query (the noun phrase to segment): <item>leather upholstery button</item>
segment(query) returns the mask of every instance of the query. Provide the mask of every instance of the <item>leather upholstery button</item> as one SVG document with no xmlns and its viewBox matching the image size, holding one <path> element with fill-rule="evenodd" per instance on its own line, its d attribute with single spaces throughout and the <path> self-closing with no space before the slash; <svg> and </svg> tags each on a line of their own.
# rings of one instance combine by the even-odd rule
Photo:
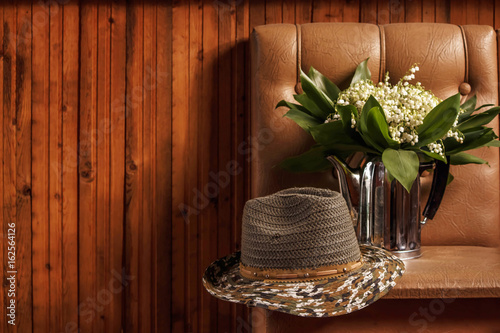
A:
<svg viewBox="0 0 500 333">
<path fill-rule="evenodd" d="M 468 95 L 471 91 L 471 85 L 466 82 L 462 82 L 459 87 L 459 91 L 461 95 Z"/>
</svg>

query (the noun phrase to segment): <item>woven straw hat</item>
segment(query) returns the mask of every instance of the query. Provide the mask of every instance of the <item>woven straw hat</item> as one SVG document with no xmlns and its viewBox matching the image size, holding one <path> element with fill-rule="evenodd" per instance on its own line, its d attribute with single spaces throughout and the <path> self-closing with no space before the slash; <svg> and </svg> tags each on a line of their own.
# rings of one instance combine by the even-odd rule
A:
<svg viewBox="0 0 500 333">
<path fill-rule="evenodd" d="M 389 291 L 404 272 L 404 263 L 385 250 L 375 247 L 358 245 L 351 219 L 346 203 L 338 192 L 314 188 L 291 188 L 268 196 L 250 200 L 245 205 L 242 223 L 242 243 L 241 252 L 237 252 L 213 262 L 206 270 L 203 277 L 203 283 L 208 292 L 214 296 L 223 300 L 280 311 L 299 316 L 322 317 L 342 315 L 361 309 L 377 300 Z"/>
</svg>

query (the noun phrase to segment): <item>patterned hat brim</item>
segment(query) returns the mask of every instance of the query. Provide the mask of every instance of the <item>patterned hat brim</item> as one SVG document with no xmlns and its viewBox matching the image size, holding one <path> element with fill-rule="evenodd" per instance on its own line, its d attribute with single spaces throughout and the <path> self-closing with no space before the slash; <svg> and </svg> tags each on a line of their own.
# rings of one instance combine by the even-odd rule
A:
<svg viewBox="0 0 500 333">
<path fill-rule="evenodd" d="M 240 251 L 213 262 L 206 270 L 203 277 L 204 288 L 212 295 L 223 300 L 283 312 L 294 315 L 308 317 L 329 317 L 347 314 L 361 309 L 373 303 L 389 292 L 404 273 L 404 263 L 399 259 L 386 250 L 370 246 L 359 245 L 364 263 L 360 268 L 345 274 L 320 280 L 304 281 L 254 281 L 241 276 L 239 269 L 240 257 Z"/>
</svg>

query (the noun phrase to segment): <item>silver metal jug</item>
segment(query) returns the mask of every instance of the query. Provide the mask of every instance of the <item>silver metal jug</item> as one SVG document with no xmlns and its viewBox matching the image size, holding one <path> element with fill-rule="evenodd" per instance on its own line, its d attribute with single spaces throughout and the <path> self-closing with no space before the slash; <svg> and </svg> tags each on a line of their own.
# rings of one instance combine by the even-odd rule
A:
<svg viewBox="0 0 500 333">
<path fill-rule="evenodd" d="M 433 218 L 439 206 L 446 187 L 449 170 L 449 164 L 438 161 L 434 163 L 421 163 L 419 173 L 409 193 L 397 180 L 389 181 L 386 169 L 380 156 L 365 155 L 356 162 L 351 160 L 355 167 L 350 166 L 335 156 L 329 156 L 328 159 L 333 165 L 339 181 L 340 190 L 351 212 L 359 243 L 381 247 L 390 251 L 401 259 L 413 259 L 421 256 L 421 239 L 420 235 L 421 227 L 429 219 Z M 421 218 L 420 195 L 420 176 L 423 171 L 434 168 L 432 188 Z"/>
</svg>

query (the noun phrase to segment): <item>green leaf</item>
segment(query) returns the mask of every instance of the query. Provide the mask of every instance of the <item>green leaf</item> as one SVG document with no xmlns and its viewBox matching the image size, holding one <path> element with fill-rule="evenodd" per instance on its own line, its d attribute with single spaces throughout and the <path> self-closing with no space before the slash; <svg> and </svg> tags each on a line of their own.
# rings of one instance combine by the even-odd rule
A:
<svg viewBox="0 0 500 333">
<path fill-rule="evenodd" d="M 457 94 L 445 100 L 428 113 L 423 122 L 417 129 L 419 137 L 418 147 L 421 147 L 433 142 L 443 137 L 453 125 L 457 117 L 459 110 L 460 94 Z"/>
<path fill-rule="evenodd" d="M 454 180 L 454 176 L 450 173 L 448 173 L 447 185 L 448 185 Z"/>
<path fill-rule="evenodd" d="M 474 96 L 469 99 L 460 106 L 460 108 L 466 111 L 471 111 L 472 113 L 475 109 L 477 101 L 477 98 L 475 94 Z"/>
<path fill-rule="evenodd" d="M 442 161 L 446 163 L 448 163 L 447 162 L 446 158 L 437 153 L 431 152 L 425 149 L 421 149 L 417 151 L 420 152 L 434 159 Z"/>
<path fill-rule="evenodd" d="M 306 131 L 310 132 L 311 127 L 313 127 L 321 124 L 322 122 L 316 118 L 308 114 L 303 112 L 296 109 L 291 109 L 283 116 L 291 119 L 295 122 Z"/>
<path fill-rule="evenodd" d="M 362 110 L 361 115 L 359 115 L 359 130 L 362 132 L 367 132 L 367 124 L 368 112 L 374 107 L 378 107 L 382 109 L 381 105 L 380 105 L 376 99 L 376 98 L 371 95 L 370 96 L 365 103 Z"/>
<path fill-rule="evenodd" d="M 381 153 L 383 152 L 384 148 L 371 138 L 368 126 L 368 118 L 369 112 L 372 108 L 377 107 L 381 109 L 382 108 L 376 99 L 371 95 L 366 102 L 359 117 L 359 124 L 358 128 L 359 132 L 366 144 L 376 149 Z"/>
<path fill-rule="evenodd" d="M 491 147 L 500 147 L 500 141 L 498 140 L 492 140 L 489 142 L 484 146 Z"/>
<path fill-rule="evenodd" d="M 345 106 L 337 106 L 337 111 L 341 118 L 345 132 L 352 136 L 355 132 L 355 129 L 352 128 L 352 117 L 353 113 L 356 120 L 357 116 L 357 110 L 355 106 L 351 105 L 347 105 Z"/>
<path fill-rule="evenodd" d="M 340 90 L 335 84 L 322 74 L 311 66 L 309 71 L 308 76 L 318 88 L 322 91 L 328 96 L 331 101 L 337 100 Z"/>
<path fill-rule="evenodd" d="M 488 162 L 478 157 L 462 152 L 461 152 L 450 156 L 450 163 L 451 165 L 455 165 L 476 164 L 487 164 Z"/>
<path fill-rule="evenodd" d="M 472 116 L 466 120 L 461 123 L 457 128 L 458 130 L 462 131 L 476 127 L 477 127 L 488 124 L 491 121 L 500 113 L 500 107 L 495 107 L 486 111 Z"/>
<path fill-rule="evenodd" d="M 386 174 L 388 179 L 391 184 L 394 179 L 395 179 L 393 175 L 392 175 L 388 170 Z"/>
<path fill-rule="evenodd" d="M 341 142 L 344 137 L 342 121 L 338 120 L 339 121 L 335 121 L 318 125 L 313 127 L 310 132 L 316 142 L 322 145 L 326 145 Z"/>
<path fill-rule="evenodd" d="M 349 155 L 356 152 L 361 152 L 377 154 L 379 153 L 377 151 L 370 148 L 365 145 L 353 143 L 349 144 L 343 143 L 335 143 L 337 144 L 332 144 L 324 147 L 325 149 L 326 155 L 336 155 L 340 153 L 347 153 L 347 155 Z"/>
<path fill-rule="evenodd" d="M 360 63 L 357 67 L 353 77 L 351 81 L 351 85 L 359 81 L 366 80 L 370 80 L 371 78 L 371 74 L 367 65 L 369 58 L 367 58 L 367 59 Z"/>
<path fill-rule="evenodd" d="M 311 115 L 316 117 L 324 121 L 325 120 L 327 119 L 328 113 L 325 112 L 319 107 L 316 104 L 308 95 L 304 94 L 299 94 L 301 95 L 294 95 L 294 99 L 307 109 Z"/>
<path fill-rule="evenodd" d="M 474 110 L 474 111 L 478 111 L 482 109 L 482 108 L 494 106 L 494 104 L 484 104 L 482 105 Z"/>
<path fill-rule="evenodd" d="M 348 144 L 356 144 L 356 142 L 344 132 L 343 127 L 342 121 L 339 120 L 335 121 L 318 125 L 311 128 L 310 132 L 316 142 L 322 145 L 326 146 L 339 143 Z"/>
<path fill-rule="evenodd" d="M 335 111 L 332 100 L 322 91 L 318 88 L 310 78 L 301 71 L 301 81 L 302 89 L 313 102 L 317 105 L 320 110 L 325 116 L 325 118 L 329 114 L 334 113 Z"/>
<path fill-rule="evenodd" d="M 391 148 L 395 149 L 399 147 L 399 143 L 391 138 L 389 134 L 389 127 L 386 120 L 385 115 L 380 107 L 376 106 L 368 110 L 367 125 L 368 132 L 363 134 L 368 136 L 379 146 L 383 148 L 382 150 L 386 148 Z"/>
<path fill-rule="evenodd" d="M 313 148 L 306 152 L 300 155 L 288 158 L 282 161 L 279 165 L 281 168 L 290 172 L 317 172 L 333 168 L 331 164 L 325 157 L 324 151 L 323 147 L 315 146 Z"/>
<path fill-rule="evenodd" d="M 484 127 L 478 130 L 464 131 L 463 133 L 465 137 L 462 144 L 458 143 L 454 138 L 447 138 L 444 142 L 445 147 L 446 151 L 446 155 L 452 155 L 464 151 L 475 149 L 483 146 L 487 144 L 491 141 L 497 138 L 497 137 L 493 130 L 489 128 Z"/>
<path fill-rule="evenodd" d="M 409 192 L 418 174 L 419 170 L 419 160 L 416 152 L 409 150 L 396 150 L 389 148 L 383 152 L 382 156 L 382 160 L 385 166 L 392 176 L 402 184 L 405 189 Z"/>
<path fill-rule="evenodd" d="M 284 100 L 281 100 L 276 106 L 276 108 L 281 107 L 286 107 L 290 109 L 296 109 L 301 111 L 310 115 L 312 115 L 312 114 L 307 108 L 302 105 L 294 103 L 291 103 Z"/>
</svg>

